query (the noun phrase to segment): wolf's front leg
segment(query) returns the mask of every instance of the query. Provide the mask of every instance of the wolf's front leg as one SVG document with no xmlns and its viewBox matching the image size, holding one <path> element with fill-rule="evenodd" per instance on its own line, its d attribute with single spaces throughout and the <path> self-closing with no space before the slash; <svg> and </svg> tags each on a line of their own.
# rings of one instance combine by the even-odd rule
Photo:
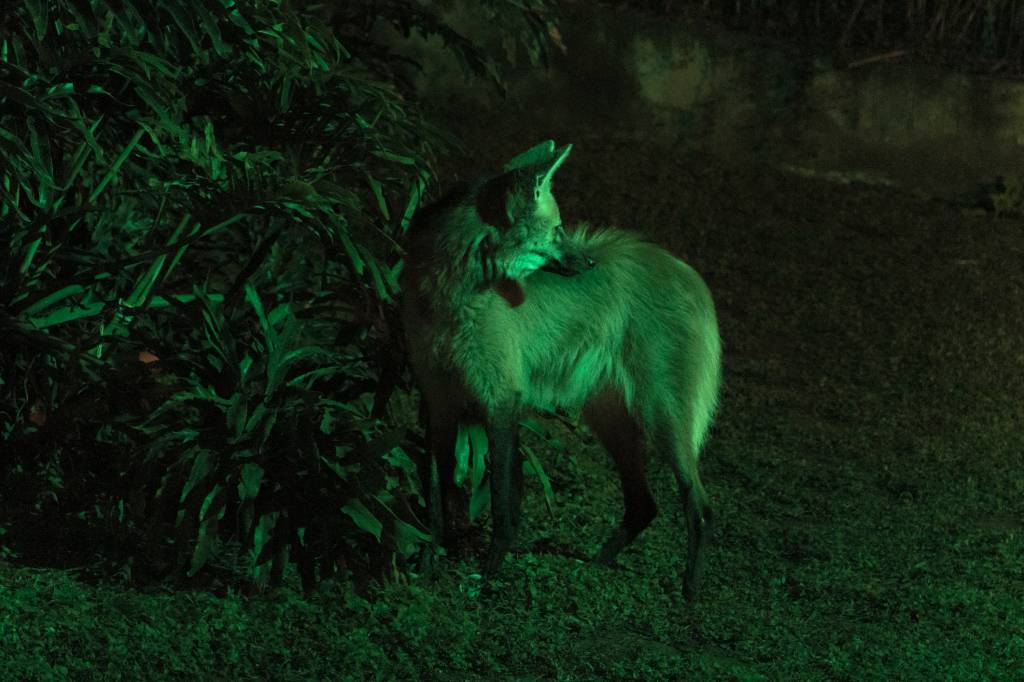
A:
<svg viewBox="0 0 1024 682">
<path fill-rule="evenodd" d="M 458 413 L 436 400 L 428 408 L 429 418 L 427 428 L 428 448 L 416 462 L 422 493 L 426 502 L 427 520 L 432 536 L 431 544 L 423 546 L 420 555 L 420 570 L 427 573 L 431 570 L 435 553 L 442 546 L 451 540 L 451 528 L 454 518 L 452 506 L 454 461 L 454 451 L 458 429 Z"/>
<path fill-rule="evenodd" d="M 522 463 L 518 445 L 519 409 L 505 409 L 491 416 L 488 432 L 491 458 L 490 484 L 491 496 L 492 538 L 484 568 L 485 575 L 492 576 L 497 574 L 506 555 L 512 547 L 520 524 L 523 487 Z"/>
</svg>

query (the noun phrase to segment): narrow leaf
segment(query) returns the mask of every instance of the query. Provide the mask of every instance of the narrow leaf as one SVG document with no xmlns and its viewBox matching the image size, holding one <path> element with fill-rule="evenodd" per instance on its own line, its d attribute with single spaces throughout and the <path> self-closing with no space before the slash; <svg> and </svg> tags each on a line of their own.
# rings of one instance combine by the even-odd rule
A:
<svg viewBox="0 0 1024 682">
<path fill-rule="evenodd" d="M 99 196 L 106 187 L 115 177 L 123 164 L 132 152 L 144 133 L 144 130 L 140 128 L 134 135 L 97 186 L 95 187 L 88 200 L 89 203 L 94 203 Z"/>
<path fill-rule="evenodd" d="M 382 184 L 368 172 L 365 172 L 365 176 L 373 194 L 377 202 L 379 211 L 386 221 L 390 221 L 390 213 L 383 193 Z"/>
<path fill-rule="evenodd" d="M 408 200 L 400 222 L 400 226 L 403 233 L 407 231 L 412 217 L 419 206 L 426 183 L 426 172 L 421 172 L 421 174 L 414 179 L 410 187 Z"/>
<path fill-rule="evenodd" d="M 343 230 L 339 234 L 343 246 L 351 261 L 354 270 L 357 275 L 362 275 L 364 268 L 364 262 L 356 247 L 351 240 L 347 232 Z"/>
<path fill-rule="evenodd" d="M 544 493 L 544 499 L 550 515 L 554 518 L 554 511 L 553 507 L 554 497 L 553 491 L 550 480 L 539 461 L 533 449 L 525 446 L 521 449 L 526 453 L 529 466 L 537 476 L 541 483 Z M 526 463 L 523 464 L 525 469 Z"/>
<path fill-rule="evenodd" d="M 42 312 L 58 302 L 67 298 L 81 294 L 86 290 L 84 286 L 79 284 L 73 284 L 64 287 L 48 295 L 22 310 L 20 315 L 27 316 L 32 316 Z"/>
<path fill-rule="evenodd" d="M 380 158 L 388 160 L 405 165 L 416 166 L 416 161 L 412 157 L 396 154 L 386 150 L 371 150 L 370 153 Z"/>
</svg>

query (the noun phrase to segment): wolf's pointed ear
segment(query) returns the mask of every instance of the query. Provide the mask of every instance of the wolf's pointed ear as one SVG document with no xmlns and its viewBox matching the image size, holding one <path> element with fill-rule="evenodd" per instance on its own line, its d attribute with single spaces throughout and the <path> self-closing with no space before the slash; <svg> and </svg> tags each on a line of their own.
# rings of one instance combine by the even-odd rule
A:
<svg viewBox="0 0 1024 682">
<path fill-rule="evenodd" d="M 514 191 L 516 180 L 515 173 L 506 172 L 501 175 L 487 181 L 480 189 L 476 197 L 476 206 L 478 213 L 484 222 L 495 227 L 504 228 L 511 226 L 512 221 L 508 208 L 509 195 Z"/>
<path fill-rule="evenodd" d="M 545 163 L 538 165 L 536 173 L 536 182 L 535 191 L 538 196 L 541 191 L 550 190 L 551 181 L 554 174 L 566 159 L 572 148 L 572 144 L 567 145 L 553 152 L 550 159 Z"/>
<path fill-rule="evenodd" d="M 550 160 L 555 151 L 556 146 L 554 140 L 546 140 L 515 156 L 504 165 L 503 170 L 506 172 L 528 167 L 542 164 Z"/>
</svg>

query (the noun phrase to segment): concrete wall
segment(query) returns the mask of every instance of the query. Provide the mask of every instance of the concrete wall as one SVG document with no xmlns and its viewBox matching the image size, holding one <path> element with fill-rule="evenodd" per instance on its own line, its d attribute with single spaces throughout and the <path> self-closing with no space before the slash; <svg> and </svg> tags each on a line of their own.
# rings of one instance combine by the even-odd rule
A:
<svg viewBox="0 0 1024 682">
<path fill-rule="evenodd" d="M 515 111 L 557 122 L 560 129 L 611 127 L 662 140 L 673 149 L 703 148 L 727 156 L 752 156 L 814 174 L 889 182 L 943 197 L 970 191 L 1001 176 L 1024 178 L 1024 83 L 942 71 L 934 68 L 883 60 L 853 69 L 835 68 L 826 60 L 683 19 L 645 16 L 582 3 L 566 4 L 561 31 L 568 53 L 556 56 L 547 72 L 520 65 L 511 76 L 510 99 L 502 102 L 478 83 L 466 80 L 455 61 L 425 42 L 406 43 L 404 48 L 426 64 L 415 80 L 425 97 L 473 101 L 498 117 Z M 468 34 L 500 42 L 501 30 L 472 10 L 472 2 L 453 14 L 453 22 Z"/>
</svg>

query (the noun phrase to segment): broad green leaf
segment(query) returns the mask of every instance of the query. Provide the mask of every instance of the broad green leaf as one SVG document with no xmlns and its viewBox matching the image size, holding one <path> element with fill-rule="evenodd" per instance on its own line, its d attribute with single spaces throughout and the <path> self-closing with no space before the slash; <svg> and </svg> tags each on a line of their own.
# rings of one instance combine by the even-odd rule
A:
<svg viewBox="0 0 1024 682">
<path fill-rule="evenodd" d="M 148 422 L 154 422 L 165 413 L 183 404 L 195 401 L 202 401 L 203 397 L 192 391 L 179 391 L 165 400 L 149 415 Z M 186 429 L 186 434 L 181 438 L 182 442 L 187 442 L 194 439 L 198 434 L 196 430 Z"/>
<path fill-rule="evenodd" d="M 232 1 L 225 6 L 229 8 L 228 14 L 229 20 L 244 31 L 246 35 L 252 36 L 254 32 L 252 27 L 246 19 L 240 12 L 236 3 Z"/>
<path fill-rule="evenodd" d="M 274 329 L 268 320 L 260 298 L 258 293 L 251 284 L 247 283 L 244 286 L 244 292 L 245 300 L 250 304 L 257 316 L 260 326 L 268 345 L 268 350 L 273 350 L 276 344 L 276 334 Z"/>
<path fill-rule="evenodd" d="M 273 532 L 276 528 L 276 524 L 280 516 L 280 512 L 270 512 L 260 516 L 259 520 L 254 531 L 252 556 L 256 565 L 264 563 L 269 557 L 270 551 L 272 547 Z"/>
<path fill-rule="evenodd" d="M 286 366 L 302 360 L 314 358 L 320 356 L 331 356 L 333 352 L 325 348 L 318 346 L 307 346 L 295 349 L 285 353 L 283 362 Z"/>
<path fill-rule="evenodd" d="M 415 527 L 399 519 L 393 519 L 393 532 L 397 550 L 403 557 L 408 557 L 418 550 L 419 546 L 431 540 L 430 534 L 421 531 Z"/>
<path fill-rule="evenodd" d="M 231 430 L 233 437 L 236 441 L 241 438 L 245 431 L 248 408 L 247 400 L 242 392 L 236 392 L 232 397 L 231 404 L 226 413 L 227 426 Z"/>
<path fill-rule="evenodd" d="M 183 6 L 176 2 L 169 2 L 164 4 L 165 9 L 172 17 L 184 36 L 187 38 L 191 45 L 193 53 L 202 53 L 202 48 L 193 23 L 188 16 Z"/>
<path fill-rule="evenodd" d="M 473 424 L 468 429 L 468 436 L 473 456 L 472 471 L 473 478 L 472 483 L 474 487 L 479 486 L 483 481 L 486 469 L 485 458 L 488 452 L 488 440 L 485 428 L 481 425 L 477 424 Z"/>
<path fill-rule="evenodd" d="M 134 59 L 143 64 L 154 68 L 171 81 L 175 81 L 181 77 L 181 68 L 173 65 L 159 55 L 143 50 L 132 50 L 131 55 Z"/>
<path fill-rule="evenodd" d="M 284 75 L 282 78 L 279 100 L 279 109 L 283 112 L 287 112 L 291 103 L 291 92 L 292 80 L 288 75 Z"/>
<path fill-rule="evenodd" d="M 391 465 L 410 473 L 416 472 L 416 464 L 407 452 L 400 446 L 395 446 L 386 453 L 383 458 Z M 403 429 L 403 437 L 407 434 Z"/>
<path fill-rule="evenodd" d="M 243 379 L 247 377 L 249 370 L 253 363 L 253 358 L 247 354 L 241 359 L 239 367 L 240 371 L 240 375 Z"/>
<path fill-rule="evenodd" d="M 355 499 L 341 507 L 341 511 L 350 516 L 359 528 L 375 536 L 379 543 L 381 538 L 382 524 L 372 512 L 359 500 Z"/>
<path fill-rule="evenodd" d="M 183 502 L 195 486 L 203 480 L 210 472 L 214 465 L 214 458 L 211 452 L 201 448 L 195 455 L 188 479 L 183 487 L 179 500 L 179 503 Z"/>
<path fill-rule="evenodd" d="M 229 57 L 232 51 L 230 44 L 226 43 L 221 34 L 217 19 L 209 9 L 199 6 L 193 2 L 193 9 L 197 13 L 205 33 L 210 39 L 215 51 L 220 57 L 225 58 Z"/>
<path fill-rule="evenodd" d="M 264 473 L 264 468 L 253 462 L 247 462 L 241 466 L 240 475 L 240 480 L 238 484 L 238 493 L 240 501 L 254 500 L 258 494 Z"/>
<path fill-rule="evenodd" d="M 45 37 L 49 23 L 48 18 L 48 7 L 50 3 L 45 0 L 24 0 L 24 5 L 32 20 L 35 31 L 35 39 L 42 42 Z"/>
<path fill-rule="evenodd" d="M 268 315 L 268 319 L 270 323 L 274 328 L 278 328 L 284 320 L 292 316 L 291 306 L 287 303 L 283 303 L 274 307 Z"/>
<path fill-rule="evenodd" d="M 96 28 L 91 7 L 85 11 L 80 11 L 80 8 L 74 3 L 69 3 L 64 6 L 72 15 L 75 19 L 74 23 L 78 25 L 78 30 L 88 37 L 93 38 L 96 32 Z"/>
<path fill-rule="evenodd" d="M 226 409 L 230 407 L 231 401 L 228 399 L 220 397 L 216 392 L 214 388 L 197 384 L 193 386 L 193 390 L 197 396 L 207 401 L 215 404 L 219 407 Z"/>
<path fill-rule="evenodd" d="M 210 526 L 216 527 L 218 523 L 212 520 L 208 522 L 200 524 L 198 535 L 191 559 L 189 569 L 187 572 L 188 577 L 192 577 L 198 573 L 215 552 L 217 540 L 216 532 L 211 532 Z"/>
<path fill-rule="evenodd" d="M 361 468 L 360 464 L 343 464 L 340 460 L 345 456 L 346 452 L 336 452 L 334 457 L 321 456 L 320 461 L 338 476 L 341 481 L 347 481 L 360 472 Z M 344 446 L 336 446 L 339 451 Z"/>
<path fill-rule="evenodd" d="M 366 452 L 370 457 L 375 459 L 384 456 L 403 442 L 406 436 L 406 428 L 396 428 L 385 432 L 375 437 L 368 441 L 365 447 Z"/>
<path fill-rule="evenodd" d="M 210 492 L 205 497 L 199 511 L 199 518 L 204 521 L 213 518 L 222 519 L 225 511 L 225 507 L 226 497 L 224 493 L 224 487 L 219 483 L 214 485 Z"/>
<path fill-rule="evenodd" d="M 73 95 L 75 91 L 73 82 L 63 82 L 52 85 L 47 88 L 45 96 L 48 99 Z"/>
<path fill-rule="evenodd" d="M 469 514 L 470 521 L 473 521 L 480 517 L 481 513 L 487 510 L 490 504 L 490 485 L 482 484 L 473 488 L 470 493 Z"/>
<path fill-rule="evenodd" d="M 277 409 L 267 411 L 267 417 L 263 423 L 263 429 L 260 442 L 264 444 L 269 440 L 271 432 L 273 431 L 279 413 Z"/>
</svg>

